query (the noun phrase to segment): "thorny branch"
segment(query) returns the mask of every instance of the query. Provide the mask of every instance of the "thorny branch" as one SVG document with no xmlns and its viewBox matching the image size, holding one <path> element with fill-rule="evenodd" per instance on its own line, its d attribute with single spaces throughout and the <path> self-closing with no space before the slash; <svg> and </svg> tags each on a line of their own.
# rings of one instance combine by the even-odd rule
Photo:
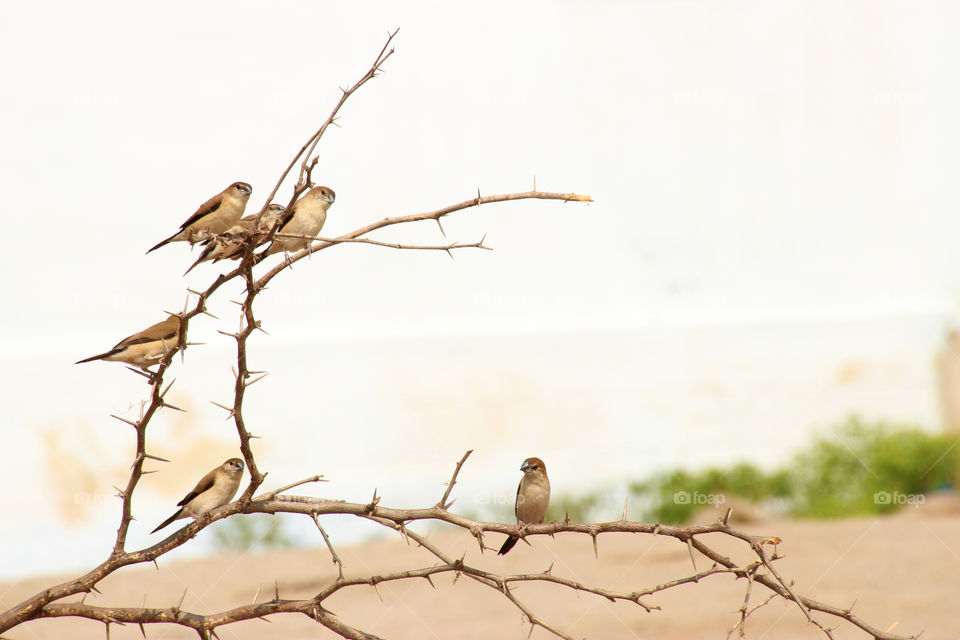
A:
<svg viewBox="0 0 960 640">
<path fill-rule="evenodd" d="M 439 502 L 431 508 L 397 509 L 381 506 L 377 496 L 365 504 L 283 494 L 301 485 L 323 480 L 317 475 L 253 496 L 267 475 L 258 469 L 250 442 L 252 438 L 242 415 L 246 389 L 266 374 L 248 369 L 247 339 L 261 326 L 254 314 L 254 301 L 269 281 L 293 263 L 313 253 L 338 244 L 358 242 L 401 249 L 451 250 L 465 248 L 487 249 L 483 242 L 436 245 L 405 245 L 364 238 L 368 233 L 389 226 L 427 220 L 439 221 L 451 213 L 489 203 L 535 198 L 589 203 L 589 195 L 541 192 L 534 187 L 532 191 L 474 198 L 433 211 L 383 219 L 336 238 L 317 238 L 311 245 L 254 278 L 255 257 L 252 242 L 246 244 L 239 266 L 218 278 L 203 291 L 190 291 L 197 297 L 194 306 L 181 312 L 181 329 L 177 349 L 162 360 L 150 380 L 150 398 L 142 404 L 138 420 L 113 416 L 136 429 L 136 449 L 130 477 L 122 492 L 121 520 L 114 546 L 106 560 L 79 578 L 48 588 L 0 614 L 0 633 L 37 618 L 78 617 L 104 622 L 109 637 L 109 624 L 175 624 L 195 630 L 202 639 L 216 637 L 216 628 L 236 622 L 290 611 L 304 614 L 344 638 L 368 639 L 376 637 L 342 621 L 323 606 L 332 594 L 350 588 L 378 587 L 379 583 L 423 579 L 433 585 L 432 576 L 444 573 L 467 577 L 498 592 L 520 610 L 533 629 L 538 626 L 560 638 L 570 637 L 537 615 L 516 596 L 512 587 L 519 583 L 548 583 L 614 601 L 632 602 L 648 612 L 659 607 L 645 602 L 641 598 L 716 575 L 731 574 L 748 582 L 736 629 L 743 635 L 747 616 L 777 596 L 795 602 L 811 623 L 832 638 L 831 630 L 812 616 L 815 611 L 849 622 L 879 640 L 901 640 L 900 636 L 875 628 L 846 610 L 800 596 L 772 565 L 779 557 L 766 555 L 765 547 L 779 543 L 779 538 L 750 535 L 729 527 L 728 516 L 715 524 L 678 527 L 626 520 L 590 524 L 567 521 L 525 525 L 525 536 L 565 534 L 590 535 L 596 548 L 599 534 L 637 534 L 669 536 L 712 561 L 712 566 L 688 576 L 626 592 L 585 584 L 553 573 L 552 566 L 541 573 L 508 575 L 477 568 L 451 555 L 408 526 L 419 521 L 445 522 L 468 531 L 485 553 L 484 533 L 516 534 L 516 525 L 477 521 L 449 512 L 454 501 L 448 501 L 458 476 L 472 450 L 459 460 Z M 176 351 L 184 354 L 190 320 L 206 312 L 206 303 L 222 285 L 241 277 L 245 285 L 239 330 L 232 335 L 237 347 L 233 406 L 220 405 L 234 420 L 241 449 L 251 480 L 237 501 L 210 511 L 152 546 L 135 551 L 126 551 L 126 536 L 133 518 L 132 498 L 147 459 L 166 461 L 147 452 L 146 428 L 158 409 L 175 407 L 164 400 L 173 383 L 163 383 Z M 296 600 L 281 599 L 278 590 L 272 598 L 209 615 L 183 611 L 179 603 L 166 608 L 94 606 L 81 601 L 60 602 L 68 596 L 91 593 L 104 578 L 126 566 L 151 562 L 187 542 L 212 523 L 236 514 L 285 513 L 305 515 L 315 522 L 339 574 L 311 598 Z M 379 575 L 345 575 L 345 567 L 319 519 L 331 515 L 351 515 L 395 531 L 432 554 L 440 564 Z M 327 120 L 303 145 L 280 177 L 260 212 L 264 211 L 300 159 L 300 175 L 287 208 L 309 187 L 319 157 L 313 155 L 318 143 L 347 99 L 369 80 L 377 76 L 392 51 L 393 32 L 364 77 L 343 93 Z M 721 534 L 743 542 L 757 559 L 741 566 L 708 546 L 698 537 L 708 533 Z M 769 589 L 771 595 L 760 605 L 748 608 L 754 583 Z"/>
<path fill-rule="evenodd" d="M 350 88 L 346 90 L 341 90 L 342 95 L 328 117 L 318 130 L 310 136 L 291 160 L 265 201 L 259 215 L 265 212 L 292 169 L 299 159 L 303 158 L 300 171 L 300 177 L 287 207 L 288 211 L 302 192 L 310 187 L 310 172 L 316 164 L 317 160 L 310 161 L 310 157 L 324 134 L 331 124 L 335 124 L 339 111 L 349 97 L 368 81 L 374 78 L 380 73 L 385 62 L 395 51 L 389 46 L 400 29 L 396 29 L 388 38 L 374 62 L 364 75 Z"/>
<path fill-rule="evenodd" d="M 526 199 L 537 199 L 560 200 L 566 202 L 593 202 L 591 196 L 572 193 L 553 193 L 534 190 L 533 191 L 489 196 L 481 196 L 439 209 L 434 211 L 384 219 L 338 237 L 314 244 L 292 255 L 269 270 L 257 280 L 257 286 L 262 288 L 279 273 L 294 263 L 314 253 L 339 243 L 352 241 L 373 231 L 392 225 L 431 220 L 439 222 L 441 218 L 455 212 L 489 203 Z"/>
<path fill-rule="evenodd" d="M 713 562 L 711 567 L 686 577 L 626 592 L 585 584 L 553 573 L 552 567 L 540 573 L 507 575 L 480 569 L 450 555 L 408 527 L 411 523 L 429 520 L 447 522 L 480 537 L 481 550 L 496 550 L 482 543 L 483 532 L 491 532 L 508 535 L 517 531 L 514 525 L 477 521 L 454 514 L 438 505 L 421 509 L 395 509 L 378 505 L 378 498 L 368 503 L 351 503 L 305 496 L 279 495 L 272 491 L 245 502 L 240 500 L 220 508 L 181 529 L 153 547 L 123 555 L 123 565 L 148 562 L 185 543 L 212 522 L 241 513 L 291 513 L 305 515 L 318 523 L 321 516 L 352 515 L 392 529 L 436 556 L 442 564 L 380 575 L 343 576 L 343 565 L 330 546 L 341 574 L 311 598 L 298 600 L 273 599 L 212 614 L 204 615 L 183 611 L 177 606 L 160 609 L 137 607 L 99 607 L 82 603 L 58 603 L 50 601 L 25 618 L 76 616 L 107 622 L 174 623 L 197 630 L 203 638 L 217 627 L 239 621 L 287 612 L 303 613 L 332 629 L 335 616 L 323 608 L 324 600 L 342 589 L 356 587 L 374 587 L 383 582 L 423 578 L 442 573 L 461 574 L 501 593 L 520 610 L 532 625 L 540 626 L 561 638 L 570 637 L 539 617 L 513 593 L 511 586 L 519 582 L 550 583 L 609 600 L 633 602 L 647 611 L 660 608 L 641 599 L 679 585 L 699 581 L 714 575 L 731 574 L 748 581 L 748 590 L 754 583 L 763 585 L 775 596 L 796 600 L 810 612 L 819 611 L 846 621 L 880 640 L 897 640 L 903 637 L 873 627 L 846 610 L 791 593 L 777 579 L 758 571 L 762 567 L 769 569 L 773 560 L 765 556 L 764 547 L 781 542 L 777 537 L 752 535 L 732 528 L 722 520 L 712 524 L 679 527 L 623 520 L 591 524 L 568 521 L 559 521 L 527 526 L 526 537 L 564 533 L 588 535 L 595 539 L 601 534 L 644 534 L 671 537 L 686 546 L 688 539 L 700 554 Z M 712 533 L 725 535 L 742 542 L 758 556 L 753 562 L 739 565 L 708 546 L 698 536 Z M 57 590 L 72 584 L 85 587 L 72 592 L 90 591 L 102 577 L 120 565 L 105 572 L 95 571 L 73 583 L 54 588 L 56 601 L 69 594 Z M 829 635 L 830 630 L 814 618 L 812 623 Z M 0 617 L 0 631 L 10 627 Z M 316 481 L 314 476 L 292 485 Z M 341 634 L 345 637 L 363 637 Z"/>
</svg>

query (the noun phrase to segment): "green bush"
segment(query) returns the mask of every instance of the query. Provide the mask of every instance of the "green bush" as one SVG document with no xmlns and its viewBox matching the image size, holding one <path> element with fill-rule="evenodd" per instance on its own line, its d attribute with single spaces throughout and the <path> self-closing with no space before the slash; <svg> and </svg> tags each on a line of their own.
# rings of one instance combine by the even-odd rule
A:
<svg viewBox="0 0 960 640">
<path fill-rule="evenodd" d="M 903 504 L 904 498 L 952 485 L 960 460 L 960 450 L 955 437 L 931 433 L 912 427 L 893 427 L 883 423 L 868 424 L 855 417 L 815 439 L 812 445 L 795 456 L 789 467 L 793 485 L 793 513 L 799 516 L 822 517 L 837 517 L 891 512 Z"/>
<path fill-rule="evenodd" d="M 788 474 L 783 470 L 768 473 L 748 463 L 740 463 L 728 469 L 713 468 L 697 472 L 679 470 L 663 473 L 630 485 L 630 494 L 642 504 L 648 505 L 643 518 L 667 524 L 679 524 L 685 522 L 698 510 L 709 504 L 709 497 L 719 494 L 736 495 L 758 503 L 777 498 L 789 498 L 791 485 Z M 697 500 L 697 496 L 707 497 L 708 502 Z"/>
<path fill-rule="evenodd" d="M 746 462 L 727 468 L 713 468 L 696 472 L 677 470 L 661 473 L 630 485 L 630 492 L 636 502 L 646 506 L 643 518 L 669 524 L 684 523 L 706 503 L 693 499 L 677 499 L 686 496 L 736 495 L 761 505 L 774 505 L 795 516 L 828 518 L 892 512 L 916 495 L 952 485 L 960 465 L 960 448 L 956 437 L 932 433 L 913 427 L 894 427 L 883 423 L 869 424 L 851 417 L 843 424 L 816 438 L 810 446 L 798 453 L 782 468 L 768 473 Z"/>
</svg>

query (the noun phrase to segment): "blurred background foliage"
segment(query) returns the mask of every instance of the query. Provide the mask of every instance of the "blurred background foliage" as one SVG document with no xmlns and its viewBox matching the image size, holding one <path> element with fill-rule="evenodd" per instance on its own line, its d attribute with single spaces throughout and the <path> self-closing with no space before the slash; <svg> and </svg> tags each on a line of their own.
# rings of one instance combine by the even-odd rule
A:
<svg viewBox="0 0 960 640">
<path fill-rule="evenodd" d="M 293 538 L 285 531 L 284 526 L 285 519 L 268 514 L 249 514 L 229 518 L 218 523 L 212 530 L 218 547 L 225 551 L 242 551 L 268 549 L 290 548 L 298 545 Z"/>
<path fill-rule="evenodd" d="M 799 517 L 828 518 L 889 513 L 902 506 L 896 499 L 886 500 L 877 494 L 912 496 L 952 487 L 957 477 L 960 450 L 957 437 L 923 430 L 914 426 L 868 423 L 854 416 L 814 438 L 812 443 L 791 457 L 783 466 L 768 471 L 748 463 L 740 463 L 728 468 L 712 468 L 698 471 L 672 470 L 630 484 L 630 495 L 643 506 L 642 518 L 670 524 L 685 523 L 702 505 L 677 502 L 673 497 L 679 492 L 737 496 L 772 512 Z M 584 505 L 593 504 L 587 495 Z"/>
</svg>

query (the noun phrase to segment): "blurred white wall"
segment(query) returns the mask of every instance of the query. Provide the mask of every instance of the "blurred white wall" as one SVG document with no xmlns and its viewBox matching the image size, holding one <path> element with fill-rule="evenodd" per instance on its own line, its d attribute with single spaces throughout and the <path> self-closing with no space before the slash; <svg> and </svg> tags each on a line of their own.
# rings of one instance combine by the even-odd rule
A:
<svg viewBox="0 0 960 640">
<path fill-rule="evenodd" d="M 249 418 L 263 466 L 276 484 L 321 471 L 333 480 L 323 494 L 366 501 L 375 487 L 394 505 L 435 501 L 456 459 L 469 447 L 477 452 L 465 470 L 458 506 L 513 491 L 523 457 L 541 455 L 560 491 L 625 481 L 666 466 L 751 460 L 774 465 L 816 430 L 852 413 L 938 425 L 933 356 L 956 309 L 958 86 L 955 80 L 957 4 L 865 2 L 615 2 L 353 5 L 218 3 L 150 7 L 117 2 L 5 4 L 0 10 L 0 52 L 6 60 L 0 91 L 0 175 L 9 240 L 0 258 L 5 287 L 0 325 L 0 429 L 6 455 L 1 510 L 0 576 L 89 565 L 105 554 L 118 516 L 111 485 L 124 483 L 133 444 L 129 428 L 107 415 L 133 411 L 146 390 L 142 380 L 115 364 L 71 365 L 182 307 L 187 286 L 202 287 L 219 271 L 206 265 L 180 277 L 193 258 L 181 244 L 143 255 L 211 195 L 238 178 L 252 183 L 258 206 L 290 156 L 373 59 L 390 29 L 401 27 L 386 73 L 353 97 L 322 143 L 318 178 L 338 192 L 325 233 L 337 234 L 385 216 L 433 209 L 476 194 L 540 189 L 589 193 L 595 205 L 524 201 L 455 214 L 443 225 L 452 240 L 486 239 L 497 251 L 444 255 L 342 245 L 295 266 L 264 294 L 257 311 L 270 335 L 251 340 L 251 365 L 272 371 L 248 396 Z M 175 460 L 144 480 L 131 542 L 138 545 L 198 476 L 235 451 L 234 429 L 208 401 L 230 399 L 230 340 L 215 332 L 236 327 L 235 309 L 223 294 L 213 305 L 220 320 L 201 318 L 190 337 L 209 344 L 189 350 L 170 397 L 190 414 L 162 414 L 151 427 L 152 451 Z M 439 232 L 432 222 L 379 237 L 437 243 Z M 40 567 L 28 552 L 55 541 Z M 344 523 L 342 536 L 364 535 Z"/>
</svg>

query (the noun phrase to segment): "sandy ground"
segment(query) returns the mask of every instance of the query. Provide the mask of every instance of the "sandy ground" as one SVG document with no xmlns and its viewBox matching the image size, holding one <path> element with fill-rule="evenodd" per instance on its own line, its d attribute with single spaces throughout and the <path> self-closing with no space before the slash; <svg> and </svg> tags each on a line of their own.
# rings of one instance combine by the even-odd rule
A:
<svg viewBox="0 0 960 640">
<path fill-rule="evenodd" d="M 823 521 L 768 520 L 737 525 L 753 533 L 782 536 L 780 572 L 794 579 L 800 593 L 839 606 L 855 605 L 855 613 L 876 626 L 909 635 L 924 631 L 924 640 L 960 639 L 960 516 L 930 508 L 910 508 L 892 517 Z M 86 601 L 102 605 L 141 605 L 164 607 L 175 605 L 187 588 L 183 609 L 204 614 L 251 602 L 262 585 L 259 600 L 271 599 L 276 581 L 282 598 L 309 597 L 336 576 L 325 547 L 258 554 L 226 555 L 179 563 L 160 563 L 160 567 L 130 568 L 101 582 L 102 595 L 91 594 Z M 610 602 L 587 593 L 577 594 L 553 585 L 523 585 L 515 593 L 540 616 L 572 637 L 684 639 L 725 638 L 744 596 L 745 583 L 721 574 L 649 597 L 645 601 L 662 609 L 648 614 L 635 605 Z M 521 614 L 503 596 L 468 579 L 437 576 L 435 590 L 423 579 L 380 585 L 381 599 L 372 587 L 356 587 L 331 597 L 325 605 L 345 622 L 382 637 L 394 639 L 453 638 L 526 638 L 529 627 L 521 622 Z M 531 546 L 521 544 L 503 559 L 490 552 L 481 555 L 474 539 L 457 531 L 432 532 L 431 539 L 455 556 L 466 553 L 466 562 L 487 569 L 514 573 L 542 571 L 553 563 L 553 574 L 628 592 L 693 573 L 686 547 L 674 540 L 650 536 L 602 535 L 596 559 L 589 537 L 571 535 L 534 539 Z M 434 564 L 431 556 L 399 539 L 391 538 L 339 549 L 351 577 Z M 336 636 L 301 615 L 291 614 L 272 618 L 273 624 L 257 620 L 219 628 L 221 640 L 331 638 Z M 774 600 L 748 620 L 748 638 L 821 638 L 794 605 Z M 37 620 L 6 633 L 13 640 L 104 638 L 104 625 L 84 620 Z M 46 577 L 0 585 L 0 607 L 7 608 L 46 586 L 74 576 Z M 170 625 L 155 625 L 146 630 L 150 640 L 198 637 L 193 632 Z M 747 560 L 747 552 L 714 535 L 707 539 L 736 558 Z M 135 625 L 111 628 L 111 639 L 141 638 L 139 629 Z M 866 638 L 864 634 L 845 623 L 837 623 L 836 638 Z M 765 589 L 756 587 L 752 602 L 761 602 Z M 499 536 L 489 535 L 488 546 L 499 545 Z M 547 638 L 547 632 L 537 628 L 532 637 Z M 709 565 L 701 558 L 698 569 Z"/>
</svg>

